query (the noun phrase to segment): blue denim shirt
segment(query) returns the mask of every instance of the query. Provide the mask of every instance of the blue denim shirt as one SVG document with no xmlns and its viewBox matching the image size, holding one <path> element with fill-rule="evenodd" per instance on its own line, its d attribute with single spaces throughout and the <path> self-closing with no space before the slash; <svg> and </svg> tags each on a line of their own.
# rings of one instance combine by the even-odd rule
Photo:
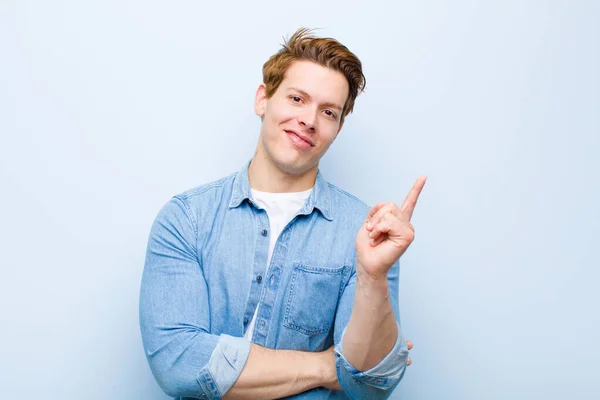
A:
<svg viewBox="0 0 600 400">
<path fill-rule="evenodd" d="M 326 182 L 319 171 L 311 194 L 304 206 L 283 230 L 277 240 L 267 274 L 265 274 L 269 243 L 269 220 L 266 212 L 251 200 L 247 162 L 238 173 L 174 196 L 159 212 L 150 232 L 140 294 L 140 324 L 145 353 L 156 381 L 168 395 L 181 398 L 219 399 L 230 389 L 240 374 L 249 355 L 250 343 L 243 337 L 255 310 L 259 306 L 252 343 L 272 349 L 289 349 L 314 352 L 325 350 L 334 344 L 337 373 L 343 392 L 317 388 L 291 397 L 306 399 L 386 399 L 403 376 L 406 367 L 408 351 L 398 323 L 398 336 L 395 346 L 381 362 L 370 370 L 359 372 L 344 358 L 341 343 L 352 309 L 356 285 L 355 260 L 355 237 L 369 210 L 368 206 L 353 196 Z M 389 294 L 396 319 L 399 323 L 398 296 L 399 262 L 388 271 Z"/>
</svg>

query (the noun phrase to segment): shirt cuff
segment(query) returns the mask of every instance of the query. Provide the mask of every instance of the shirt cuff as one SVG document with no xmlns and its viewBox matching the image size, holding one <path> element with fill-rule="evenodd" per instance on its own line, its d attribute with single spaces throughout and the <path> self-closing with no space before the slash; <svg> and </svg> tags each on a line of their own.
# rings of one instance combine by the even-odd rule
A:
<svg viewBox="0 0 600 400">
<path fill-rule="evenodd" d="M 394 346 L 388 354 L 375 366 L 365 371 L 360 371 L 350 364 L 343 354 L 342 345 L 344 336 L 346 332 L 346 328 L 344 328 L 340 340 L 334 348 L 336 357 L 338 358 L 345 370 L 347 370 L 355 381 L 362 382 L 371 386 L 386 390 L 396 385 L 401 379 L 406 369 L 409 351 L 401 333 L 400 325 L 397 322 L 398 328 L 398 332 L 397 339 Z"/>
<path fill-rule="evenodd" d="M 198 374 L 197 379 L 204 393 L 206 399 L 220 399 L 235 383 L 242 371 L 248 358 L 251 344 L 247 339 L 223 334 L 220 336 L 216 346 L 212 353 L 208 363 Z"/>
</svg>

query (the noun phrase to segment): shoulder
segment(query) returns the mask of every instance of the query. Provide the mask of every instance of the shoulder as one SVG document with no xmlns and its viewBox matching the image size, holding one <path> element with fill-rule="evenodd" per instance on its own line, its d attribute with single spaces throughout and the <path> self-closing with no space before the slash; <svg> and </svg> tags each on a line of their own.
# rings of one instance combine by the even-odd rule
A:
<svg viewBox="0 0 600 400">
<path fill-rule="evenodd" d="M 200 202 L 205 199 L 208 199 L 217 195 L 224 191 L 230 191 L 237 173 L 233 173 L 217 180 L 200 185 L 189 189 L 174 196 L 176 198 L 186 203 L 191 203 Z"/>
<path fill-rule="evenodd" d="M 367 214 L 370 208 L 368 205 L 356 196 L 344 190 L 333 184 L 328 183 L 332 199 L 332 203 L 336 217 L 341 217 L 345 219 L 358 220 L 361 224 Z"/>
<path fill-rule="evenodd" d="M 236 174 L 234 173 L 214 181 L 213 181 L 191 188 L 173 196 L 171 198 L 163 208 L 161 213 L 171 214 L 176 213 L 180 215 L 186 215 L 197 230 L 198 225 L 203 225 L 205 219 L 214 214 L 223 207 L 228 207 L 231 195 L 233 184 Z"/>
</svg>

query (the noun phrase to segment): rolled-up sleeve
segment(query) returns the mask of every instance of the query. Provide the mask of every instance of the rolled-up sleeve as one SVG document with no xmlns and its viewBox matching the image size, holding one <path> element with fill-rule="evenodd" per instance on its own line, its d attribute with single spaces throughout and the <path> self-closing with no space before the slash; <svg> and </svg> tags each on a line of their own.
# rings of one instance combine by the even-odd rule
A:
<svg viewBox="0 0 600 400">
<path fill-rule="evenodd" d="M 387 355 L 375 366 L 365 371 L 360 371 L 350 364 L 343 353 L 342 342 L 351 313 L 356 287 L 356 274 L 352 276 L 344 290 L 338 308 L 334 330 L 335 356 L 338 380 L 345 394 L 351 399 L 387 399 L 401 380 L 405 372 L 408 358 L 408 349 L 402 333 L 399 316 L 398 288 L 399 276 L 399 261 L 397 261 L 388 272 L 388 287 L 390 300 L 398 326 L 398 334 L 395 345 Z"/>
<path fill-rule="evenodd" d="M 175 397 L 194 397 L 204 399 L 219 399 L 228 391 L 238 378 L 247 360 L 250 349 L 249 341 L 241 337 L 211 334 L 208 291 L 198 253 L 198 228 L 185 199 L 174 197 L 160 211 L 153 224 L 149 238 L 141 287 L 139 307 L 140 326 L 145 353 L 151 370 L 159 386 L 169 395 Z"/>
</svg>

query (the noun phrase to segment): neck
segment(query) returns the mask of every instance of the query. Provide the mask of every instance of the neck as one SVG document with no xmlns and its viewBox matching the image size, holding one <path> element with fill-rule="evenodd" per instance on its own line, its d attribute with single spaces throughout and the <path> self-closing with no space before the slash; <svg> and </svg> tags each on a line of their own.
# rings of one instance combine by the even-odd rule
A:
<svg viewBox="0 0 600 400">
<path fill-rule="evenodd" d="M 257 152 L 252 159 L 248 169 L 248 175 L 251 188 L 259 191 L 275 193 L 298 192 L 309 190 L 314 186 L 318 169 L 318 165 L 301 174 L 293 174 L 282 171 L 273 164 L 266 156 L 262 156 Z"/>
</svg>

